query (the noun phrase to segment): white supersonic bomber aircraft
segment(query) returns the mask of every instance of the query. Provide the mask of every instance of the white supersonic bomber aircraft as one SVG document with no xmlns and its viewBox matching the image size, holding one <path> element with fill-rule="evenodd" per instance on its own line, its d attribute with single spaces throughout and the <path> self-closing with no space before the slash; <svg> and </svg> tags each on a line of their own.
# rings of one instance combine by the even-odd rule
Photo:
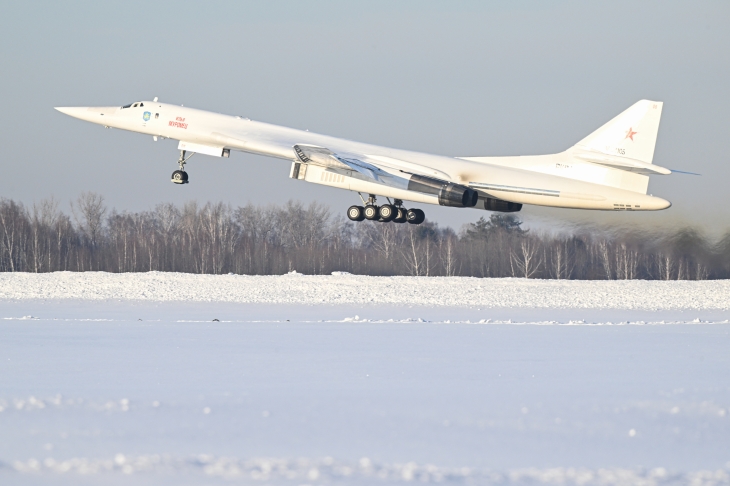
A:
<svg viewBox="0 0 730 486">
<path fill-rule="evenodd" d="M 671 206 L 670 201 L 647 194 L 649 174 L 668 175 L 674 171 L 652 164 L 662 107 L 662 102 L 641 100 L 566 151 L 551 155 L 496 157 L 453 157 L 382 147 L 255 121 L 241 116 L 232 116 L 159 102 L 155 100 L 141 101 L 118 107 L 56 107 L 64 114 L 110 128 L 117 128 L 179 141 L 179 169 L 172 173 L 172 183 L 188 184 L 185 164 L 195 153 L 228 158 L 232 149 L 291 161 L 290 178 L 358 192 L 363 205 L 353 205 L 346 213 L 352 221 L 372 221 L 420 224 L 426 219 L 423 210 L 404 207 L 404 201 L 462 208 L 477 208 L 491 211 L 512 212 L 521 210 L 523 204 L 580 209 L 632 211 L 662 210 Z M 378 205 L 377 197 L 387 200 L 387 204 Z"/>
</svg>

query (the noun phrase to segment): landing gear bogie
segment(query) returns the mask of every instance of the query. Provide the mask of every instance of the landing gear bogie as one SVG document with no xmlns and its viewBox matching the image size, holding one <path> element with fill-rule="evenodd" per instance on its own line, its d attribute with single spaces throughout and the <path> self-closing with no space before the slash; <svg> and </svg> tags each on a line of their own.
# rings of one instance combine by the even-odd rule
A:
<svg viewBox="0 0 730 486">
<path fill-rule="evenodd" d="M 349 220 L 357 222 L 367 220 L 386 223 L 393 222 L 401 224 L 406 222 L 412 224 L 418 225 L 425 221 L 425 213 L 419 209 L 406 209 L 403 205 L 403 201 L 398 199 L 391 203 L 380 206 L 376 205 L 376 196 L 371 194 L 367 200 L 361 199 L 366 206 L 360 206 L 354 205 L 348 208 L 347 215 Z"/>
</svg>

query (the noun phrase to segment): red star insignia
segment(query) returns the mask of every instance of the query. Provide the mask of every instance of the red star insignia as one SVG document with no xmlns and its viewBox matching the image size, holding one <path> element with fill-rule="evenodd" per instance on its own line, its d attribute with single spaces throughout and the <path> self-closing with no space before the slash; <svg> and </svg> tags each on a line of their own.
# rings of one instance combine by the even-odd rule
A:
<svg viewBox="0 0 730 486">
<path fill-rule="evenodd" d="M 634 141 L 633 136 L 639 132 L 637 132 L 632 130 L 632 127 L 630 127 L 626 133 L 625 139 L 630 139 L 633 141 Z"/>
</svg>

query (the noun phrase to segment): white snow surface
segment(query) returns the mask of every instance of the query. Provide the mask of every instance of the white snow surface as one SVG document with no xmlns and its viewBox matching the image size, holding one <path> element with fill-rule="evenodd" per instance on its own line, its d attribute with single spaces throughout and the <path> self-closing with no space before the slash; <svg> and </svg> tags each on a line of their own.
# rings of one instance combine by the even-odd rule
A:
<svg viewBox="0 0 730 486">
<path fill-rule="evenodd" d="M 515 279 L 486 279 L 459 277 L 369 277 L 338 272 L 325 276 L 314 276 L 295 273 L 279 276 L 204 275 L 158 272 L 117 274 L 101 272 L 58 272 L 42 274 L 22 273 L 0 273 L 0 300 L 40 299 L 45 300 L 77 299 L 86 300 L 115 300 L 212 302 L 263 304 L 360 304 L 440 306 L 449 307 L 585 309 L 670 310 L 730 310 L 730 280 L 696 281 L 582 281 Z"/>
<path fill-rule="evenodd" d="M 551 485 L 730 485 L 730 294 L 727 281 L 685 282 L 546 281 L 515 279 L 433 278 L 289 275 L 269 277 L 223 275 L 70 273 L 0 275 L 0 484 L 26 485 L 369 485 L 376 484 Z"/>
<path fill-rule="evenodd" d="M 530 468 L 501 471 L 463 467 L 446 468 L 428 464 L 407 463 L 379 464 L 367 458 L 349 462 L 337 461 L 330 457 L 319 459 L 300 458 L 295 460 L 276 458 L 258 458 L 243 460 L 237 458 L 202 455 L 181 458 L 162 455 L 127 456 L 117 453 L 113 458 L 99 459 L 75 458 L 58 461 L 54 459 L 17 461 L 12 466 L 15 471 L 42 477 L 46 485 L 50 479 L 78 481 L 80 476 L 90 476 L 97 481 L 118 475 L 138 475 L 133 479 L 137 485 L 140 480 L 154 478 L 160 482 L 160 476 L 192 476 L 205 485 L 224 480 L 226 484 L 381 484 L 427 484 L 504 485 L 515 484 L 583 486 L 589 485 L 614 486 L 630 485 L 655 486 L 691 485 L 696 486 L 730 486 L 730 472 L 724 469 L 695 471 L 688 473 L 676 473 L 660 467 L 651 469 L 605 468 L 598 469 L 582 468 Z"/>
</svg>

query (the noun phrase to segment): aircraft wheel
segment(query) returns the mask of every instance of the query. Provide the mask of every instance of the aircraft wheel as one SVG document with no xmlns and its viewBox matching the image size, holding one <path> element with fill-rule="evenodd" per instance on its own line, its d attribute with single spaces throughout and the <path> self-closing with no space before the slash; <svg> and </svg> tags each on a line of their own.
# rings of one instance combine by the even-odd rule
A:
<svg viewBox="0 0 730 486">
<path fill-rule="evenodd" d="M 188 183 L 188 175 L 185 171 L 179 170 L 177 170 L 172 173 L 171 181 L 174 183 L 179 184 L 183 184 Z"/>
<path fill-rule="evenodd" d="M 365 219 L 364 208 L 360 206 L 354 205 L 348 209 L 347 214 L 348 218 L 352 221 L 356 221 L 357 222 L 361 221 Z"/>
<path fill-rule="evenodd" d="M 425 219 L 425 214 L 422 210 L 418 209 L 408 209 L 406 216 L 408 223 L 417 225 L 423 223 Z"/>
<path fill-rule="evenodd" d="M 396 208 L 397 212 L 395 217 L 392 221 L 395 223 L 404 223 L 407 221 L 406 216 L 407 210 L 404 208 Z"/>
<path fill-rule="evenodd" d="M 379 210 L 378 206 L 372 205 L 367 205 L 364 209 L 364 218 L 373 221 L 379 219 Z"/>
<path fill-rule="evenodd" d="M 380 206 L 378 213 L 380 221 L 383 222 L 389 222 L 393 220 L 396 216 L 398 214 L 395 206 L 389 204 Z"/>
</svg>

